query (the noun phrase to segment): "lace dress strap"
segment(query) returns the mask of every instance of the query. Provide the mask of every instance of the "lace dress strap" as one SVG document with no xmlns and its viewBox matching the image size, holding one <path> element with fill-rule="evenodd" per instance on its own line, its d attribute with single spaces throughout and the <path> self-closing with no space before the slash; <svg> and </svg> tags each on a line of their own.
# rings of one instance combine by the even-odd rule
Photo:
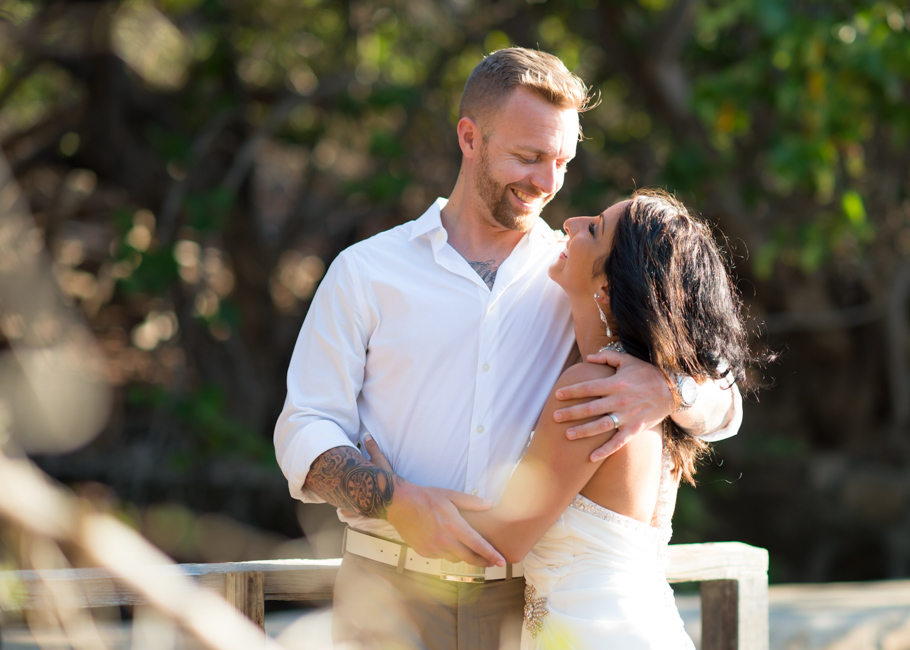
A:
<svg viewBox="0 0 910 650">
<path fill-rule="evenodd" d="M 663 448 L 662 459 L 661 476 L 659 484 L 659 488 L 657 501 L 655 509 L 655 519 L 657 523 L 657 527 L 662 528 L 670 529 L 672 517 L 675 508 L 676 496 L 676 481 L 673 473 L 675 468 L 666 447 Z"/>
<path fill-rule="evenodd" d="M 615 525 L 628 529 L 637 533 L 651 535 L 656 532 L 656 528 L 648 524 L 624 515 L 618 513 L 602 506 L 582 495 L 578 494 L 570 504 L 570 507 Z"/>
</svg>

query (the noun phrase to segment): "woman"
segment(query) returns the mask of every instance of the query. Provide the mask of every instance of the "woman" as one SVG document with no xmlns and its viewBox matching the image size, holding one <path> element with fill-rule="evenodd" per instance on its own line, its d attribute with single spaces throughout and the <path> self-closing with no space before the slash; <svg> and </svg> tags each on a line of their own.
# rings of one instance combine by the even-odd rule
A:
<svg viewBox="0 0 910 650">
<path fill-rule="evenodd" d="M 526 600 L 522 650 L 558 648 L 666 649 L 694 647 L 685 633 L 664 574 L 671 519 L 679 480 L 693 481 L 694 464 L 706 445 L 667 421 L 632 438 L 625 446 L 600 463 L 590 463 L 588 455 L 605 441 L 602 437 L 570 442 L 564 433 L 568 425 L 554 422 L 553 411 L 566 405 L 553 397 L 558 388 L 613 374 L 611 366 L 583 362 L 566 369 L 552 391 L 526 453 L 511 478 L 501 501 L 489 511 L 463 513 L 467 520 L 511 562 L 524 561 Z M 629 200 L 616 204 L 597 216 L 572 218 L 564 224 L 569 237 L 565 251 L 550 268 L 550 276 L 567 292 L 571 305 L 577 342 L 583 359 L 607 346 L 649 361 L 661 369 L 670 384 L 678 373 L 694 377 L 697 382 L 726 377 L 743 383 L 750 358 L 738 297 L 708 227 L 692 218 L 682 204 L 664 192 L 639 191 Z M 374 443 L 367 442 L 373 461 L 390 469 Z"/>
</svg>

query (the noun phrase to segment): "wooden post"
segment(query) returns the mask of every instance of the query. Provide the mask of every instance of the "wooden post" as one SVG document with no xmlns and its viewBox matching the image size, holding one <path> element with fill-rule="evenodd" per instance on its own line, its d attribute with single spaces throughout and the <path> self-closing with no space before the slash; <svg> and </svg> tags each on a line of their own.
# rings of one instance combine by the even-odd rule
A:
<svg viewBox="0 0 910 650">
<path fill-rule="evenodd" d="M 701 583 L 702 630 L 702 650 L 769 650 L 768 605 L 768 554 L 766 550 L 735 542 L 693 545 L 670 545 L 668 550 L 670 560 L 666 575 L 671 583 L 695 581 Z"/>
<path fill-rule="evenodd" d="M 766 576 L 749 575 L 738 579 L 738 623 L 739 649 L 744 650 L 769 650 L 769 618 L 768 581 Z"/>
<path fill-rule="evenodd" d="M 700 587 L 701 595 L 702 650 L 740 650 L 738 635 L 738 582 L 734 580 L 713 580 L 702 582 Z"/>
<path fill-rule="evenodd" d="M 225 574 L 225 596 L 227 601 L 252 620 L 255 624 L 264 629 L 265 580 L 263 571 L 251 571 L 247 572 L 233 572 Z"/>
<path fill-rule="evenodd" d="M 768 612 L 768 594 L 767 579 L 758 577 L 743 577 L 736 580 L 710 580 L 701 583 L 702 650 L 768 650 L 769 645 Z"/>
</svg>

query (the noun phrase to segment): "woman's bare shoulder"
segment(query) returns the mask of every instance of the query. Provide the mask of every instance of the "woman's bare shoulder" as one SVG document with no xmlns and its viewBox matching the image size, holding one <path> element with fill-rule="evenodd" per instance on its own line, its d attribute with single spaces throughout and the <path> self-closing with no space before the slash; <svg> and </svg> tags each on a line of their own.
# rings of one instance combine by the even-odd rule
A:
<svg viewBox="0 0 910 650">
<path fill-rule="evenodd" d="M 570 406 L 587 402 L 597 399 L 593 397 L 565 400 L 561 400 L 556 397 L 556 391 L 561 388 L 590 381 L 612 377 L 616 371 L 612 366 L 587 362 L 583 361 L 564 370 L 551 391 L 543 410 L 537 429 L 544 429 L 552 432 L 554 436 L 560 439 L 565 439 L 565 430 L 571 426 L 591 421 L 593 417 L 577 421 L 554 422 L 553 414 L 556 410 Z"/>
<path fill-rule="evenodd" d="M 606 378 L 615 375 L 616 369 L 610 365 L 594 363 L 583 361 L 564 370 L 558 379 L 554 387 L 554 391 L 567 386 L 593 380 Z"/>
</svg>

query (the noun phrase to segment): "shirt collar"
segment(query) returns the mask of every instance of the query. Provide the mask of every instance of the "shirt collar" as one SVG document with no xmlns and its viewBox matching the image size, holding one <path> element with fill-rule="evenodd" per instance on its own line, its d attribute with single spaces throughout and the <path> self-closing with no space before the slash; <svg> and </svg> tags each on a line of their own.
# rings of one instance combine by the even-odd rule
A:
<svg viewBox="0 0 910 650">
<path fill-rule="evenodd" d="M 447 203 L 448 199 L 440 197 L 429 207 L 423 215 L 413 222 L 410 235 L 409 240 L 413 240 L 423 235 L 431 233 L 435 231 L 440 231 L 448 237 L 441 221 L 441 211 Z"/>
</svg>

